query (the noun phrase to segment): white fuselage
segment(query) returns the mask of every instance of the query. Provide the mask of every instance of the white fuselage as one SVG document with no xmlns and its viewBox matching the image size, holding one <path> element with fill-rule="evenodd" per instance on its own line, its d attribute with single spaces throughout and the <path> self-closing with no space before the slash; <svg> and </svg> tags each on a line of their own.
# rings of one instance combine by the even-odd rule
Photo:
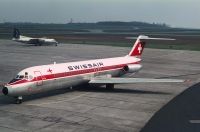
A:
<svg viewBox="0 0 200 132">
<path fill-rule="evenodd" d="M 135 69 L 131 71 L 133 73 L 138 71 L 141 69 L 141 65 L 139 64 L 141 60 L 140 58 L 129 56 L 127 56 L 123 57 L 118 57 L 114 58 L 100 59 L 85 61 L 66 63 L 37 66 L 36 66 L 25 69 L 18 73 L 18 77 L 27 74 L 27 76 L 22 79 L 15 78 L 17 79 L 13 81 L 4 86 L 8 89 L 8 94 L 6 95 L 14 96 L 18 96 L 36 93 L 47 91 L 54 89 L 57 89 L 71 87 L 86 83 L 88 83 L 92 78 L 104 76 L 111 77 L 115 77 L 123 75 L 127 73 L 127 71 L 123 68 L 130 65 Z"/>
</svg>

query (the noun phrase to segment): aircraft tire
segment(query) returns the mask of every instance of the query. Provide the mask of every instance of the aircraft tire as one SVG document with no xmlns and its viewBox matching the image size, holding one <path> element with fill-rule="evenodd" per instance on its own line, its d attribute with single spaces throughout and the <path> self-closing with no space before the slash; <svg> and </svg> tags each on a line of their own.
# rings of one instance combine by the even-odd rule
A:
<svg viewBox="0 0 200 132">
<path fill-rule="evenodd" d="M 114 88 L 114 84 L 106 84 L 106 89 L 111 90 L 115 89 Z"/>
<path fill-rule="evenodd" d="M 16 99 L 16 104 L 21 104 L 22 102 L 22 100 L 20 99 Z"/>
<path fill-rule="evenodd" d="M 16 99 L 15 103 L 17 104 L 21 104 L 22 102 L 22 97 L 20 96 L 18 97 L 16 97 Z"/>
</svg>

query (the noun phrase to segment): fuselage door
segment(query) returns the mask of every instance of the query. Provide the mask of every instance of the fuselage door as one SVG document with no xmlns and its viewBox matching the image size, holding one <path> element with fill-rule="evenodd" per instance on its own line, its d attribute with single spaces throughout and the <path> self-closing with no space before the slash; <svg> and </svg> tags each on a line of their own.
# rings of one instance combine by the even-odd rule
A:
<svg viewBox="0 0 200 132">
<path fill-rule="evenodd" d="M 38 86 L 43 85 L 43 79 L 42 75 L 40 71 L 34 71 L 35 76 L 37 81 L 36 82 L 37 87 Z"/>
</svg>

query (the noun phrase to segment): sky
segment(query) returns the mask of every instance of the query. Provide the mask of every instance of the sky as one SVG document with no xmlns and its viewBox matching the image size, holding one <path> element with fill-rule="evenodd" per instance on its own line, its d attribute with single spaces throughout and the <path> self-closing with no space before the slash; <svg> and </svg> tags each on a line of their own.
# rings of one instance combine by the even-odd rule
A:
<svg viewBox="0 0 200 132">
<path fill-rule="evenodd" d="M 200 0 L 0 0 L 0 22 L 25 22 L 48 23 L 68 23 L 71 19 L 75 22 L 87 22 L 110 21 L 139 21 L 153 23 L 165 23 L 173 27 L 198 28 L 200 28 Z"/>
</svg>

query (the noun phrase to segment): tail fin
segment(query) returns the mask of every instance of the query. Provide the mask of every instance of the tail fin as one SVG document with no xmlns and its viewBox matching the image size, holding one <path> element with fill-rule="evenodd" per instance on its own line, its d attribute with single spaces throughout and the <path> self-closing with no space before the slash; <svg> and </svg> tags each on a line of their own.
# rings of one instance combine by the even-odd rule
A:
<svg viewBox="0 0 200 132">
<path fill-rule="evenodd" d="M 149 39 L 154 40 L 174 40 L 176 39 L 164 38 L 151 38 L 147 36 L 141 35 L 138 37 L 137 38 L 137 39 L 134 45 L 133 46 L 132 50 L 130 51 L 128 55 L 131 56 L 136 56 L 140 57 L 141 56 L 145 46 L 146 42 L 145 40 L 151 40 Z M 133 37 L 126 37 L 129 39 L 136 39 Z"/>
<path fill-rule="evenodd" d="M 18 39 L 20 38 L 20 31 L 16 28 L 14 28 L 13 33 L 13 38 Z"/>
</svg>

